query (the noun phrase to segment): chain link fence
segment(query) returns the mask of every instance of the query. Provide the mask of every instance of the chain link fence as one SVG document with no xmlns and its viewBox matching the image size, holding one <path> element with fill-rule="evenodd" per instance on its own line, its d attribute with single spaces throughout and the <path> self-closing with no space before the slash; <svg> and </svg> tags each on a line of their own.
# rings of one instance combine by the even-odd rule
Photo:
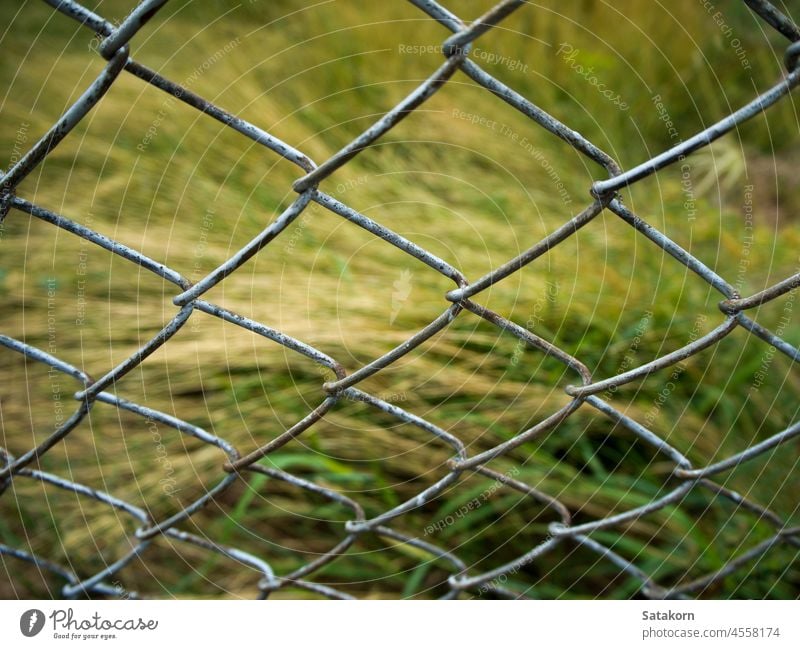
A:
<svg viewBox="0 0 800 649">
<path fill-rule="evenodd" d="M 74 408 L 62 425 L 31 448 L 1 448 L 0 490 L 4 499 L 14 498 L 14 484 L 34 480 L 112 509 L 136 526 L 129 549 L 90 574 L 83 565 L 60 565 L 25 548 L 0 544 L 8 574 L 14 575 L 14 561 L 28 562 L 63 583 L 62 596 L 134 596 L 117 583 L 116 574 L 157 544 L 190 544 L 227 561 L 231 571 L 252 571 L 261 598 L 286 588 L 303 589 L 328 598 L 351 598 L 350 592 L 315 579 L 315 573 L 344 556 L 359 539 L 372 534 L 411 549 L 424 561 L 436 562 L 448 571 L 446 598 L 483 595 L 518 598 L 526 594 L 505 588 L 506 578 L 536 563 L 546 566 L 553 550 L 564 544 L 582 547 L 638 583 L 639 595 L 649 598 L 693 597 L 752 565 L 779 547 L 800 548 L 800 531 L 780 515 L 715 481 L 719 476 L 743 463 L 765 459 L 779 446 L 790 453 L 800 428 L 797 422 L 738 453 L 701 467 L 692 464 L 682 450 L 612 405 L 605 397 L 616 388 L 671 369 L 741 329 L 792 361 L 800 361 L 800 350 L 749 316 L 761 306 L 789 294 L 800 285 L 798 273 L 755 294 L 742 296 L 733 284 L 625 206 L 620 191 L 699 150 L 788 96 L 800 81 L 800 28 L 765 0 L 744 0 L 750 9 L 787 40 L 784 75 L 768 90 L 715 124 L 626 171 L 603 150 L 489 73 L 470 56 L 474 44 L 513 12 L 537 12 L 537 8 L 520 0 L 504 0 L 470 24 L 434 0 L 410 0 L 412 5 L 452 33 L 441 45 L 445 61 L 421 84 L 349 144 L 319 165 L 297 148 L 225 110 L 131 58 L 129 44 L 167 0 L 144 0 L 117 26 L 74 0 L 46 0 L 49 5 L 86 28 L 86 38 L 98 37 L 97 52 L 107 61 L 103 70 L 52 127 L 2 176 L 1 220 L 32 217 L 101 248 L 175 285 L 174 314 L 153 339 L 98 378 L 19 337 L 0 336 L 6 350 L 80 382 Z M 226 126 L 297 166 L 296 199 L 260 234 L 200 280 L 192 283 L 182 272 L 16 193 L 17 187 L 89 113 L 122 74 L 130 74 Z M 498 110 L 516 109 L 530 119 L 531 126 L 562 140 L 595 165 L 599 176 L 581 210 L 527 250 L 478 279 L 470 279 L 456 267 L 327 193 L 325 180 L 356 156 L 370 156 L 369 147 L 419 108 L 456 74 L 462 74 L 496 97 Z M 674 267 L 692 272 L 720 296 L 721 323 L 684 346 L 610 376 L 594 376 L 586 364 L 557 345 L 479 303 L 483 292 L 540 258 L 584 227 L 590 228 L 602 212 L 613 214 L 673 260 Z M 392 351 L 359 367 L 350 367 L 307 343 L 206 300 L 206 293 L 283 236 L 290 225 L 314 203 L 420 261 L 452 282 L 452 290 L 442 297 L 441 314 Z M 119 397 L 114 386 L 195 318 L 217 318 L 316 363 L 330 378 L 320 386 L 318 405 L 290 427 L 253 448 L 240 448 L 186 420 Z M 360 384 L 449 327 L 458 318 L 479 318 L 559 363 L 574 377 L 565 406 L 504 442 L 473 455 L 458 435 L 360 388 Z M 413 427 L 453 450 L 444 476 L 404 501 L 370 517 L 358 501 L 311 480 L 268 465 L 270 455 L 304 434 L 343 400 L 355 400 Z M 68 465 L 58 475 L 42 471 L 38 463 L 55 445 L 64 444 L 94 408 L 111 406 L 217 449 L 223 457 L 215 485 L 189 505 L 159 520 L 153 518 L 146 503 L 129 502 L 90 485 L 73 482 Z M 662 493 L 638 507 L 599 518 L 577 520 L 559 496 L 489 467 L 492 461 L 529 442 L 554 434 L 576 411 L 590 409 L 654 450 L 671 468 Z M 288 574 L 278 574 L 269 562 L 253 553 L 186 531 L 192 517 L 236 483 L 256 474 L 288 484 L 351 512 L 337 544 Z M 681 504 L 696 491 L 705 491 L 774 527 L 773 536 L 740 551 L 712 574 L 691 574 L 677 583 L 657 583 L 649 572 L 602 541 L 602 530 L 621 529 L 646 515 Z M 549 511 L 549 535 L 531 539 L 529 552 L 480 573 L 460 559 L 456 548 L 438 547 L 420 531 L 404 530 L 403 516 L 432 502 L 470 472 L 494 480 L 494 488 L 513 490 Z M 791 477 L 782 475 L 765 478 L 781 482 Z"/>
</svg>

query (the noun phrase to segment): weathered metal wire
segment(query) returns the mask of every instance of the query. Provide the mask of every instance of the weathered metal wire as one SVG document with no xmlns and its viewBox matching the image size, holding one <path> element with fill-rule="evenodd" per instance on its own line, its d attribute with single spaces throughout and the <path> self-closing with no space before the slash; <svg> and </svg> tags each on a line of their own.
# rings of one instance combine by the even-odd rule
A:
<svg viewBox="0 0 800 649">
<path fill-rule="evenodd" d="M 299 588 L 327 598 L 349 599 L 350 593 L 306 579 L 341 556 L 364 534 L 407 545 L 450 570 L 448 598 L 487 593 L 503 597 L 524 597 L 502 585 L 501 579 L 535 562 L 546 562 L 549 553 L 567 542 L 592 552 L 636 581 L 644 598 L 684 597 L 699 593 L 782 544 L 800 547 L 800 529 L 789 527 L 780 515 L 713 481 L 710 477 L 754 459 L 800 435 L 800 421 L 732 456 L 695 468 L 680 449 L 600 397 L 601 393 L 676 365 L 742 329 L 776 348 L 794 362 L 800 361 L 800 351 L 744 314 L 800 287 L 799 273 L 753 295 L 742 297 L 733 285 L 623 204 L 617 192 L 703 148 L 786 97 L 800 82 L 800 28 L 766 0 L 743 0 L 767 24 L 791 41 L 786 53 L 788 73 L 760 96 L 688 139 L 626 171 L 597 146 L 482 69 L 469 56 L 472 42 L 525 4 L 520 0 L 504 0 L 470 25 L 434 0 L 409 0 L 412 4 L 453 33 L 441 44 L 446 60 L 419 86 L 351 142 L 318 166 L 303 152 L 131 59 L 128 43 L 167 0 L 142 0 L 118 27 L 74 0 L 45 0 L 52 7 L 104 38 L 97 51 L 108 64 L 71 107 L 0 179 L 0 221 L 12 210 L 33 217 L 108 251 L 177 286 L 176 313 L 149 342 L 98 379 L 43 350 L 8 335 L 0 335 L 0 345 L 76 380 L 75 411 L 58 429 L 33 449 L 0 449 L 0 497 L 8 497 L 17 481 L 36 481 L 123 512 L 139 527 L 131 537 L 131 548 L 94 574 L 83 574 L 84 566 L 61 566 L 23 549 L 0 543 L 0 557 L 23 561 L 63 581 L 61 596 L 138 596 L 108 582 L 118 571 L 159 544 L 188 544 L 228 561 L 232 570 L 252 570 L 260 598 L 285 588 Z M 195 284 L 176 270 L 71 219 L 15 195 L 18 186 L 96 105 L 124 71 L 211 117 L 302 169 L 306 174 L 293 183 L 298 196 L 262 233 Z M 609 176 L 593 182 L 585 208 L 527 250 L 471 283 L 459 269 L 319 189 L 320 183 L 355 156 L 361 154 L 440 89 L 459 71 L 592 161 Z M 595 377 L 584 363 L 549 341 L 472 300 L 593 222 L 604 211 L 610 212 L 721 294 L 722 322 L 693 342 L 611 376 Z M 395 349 L 357 369 L 345 370 L 345 365 L 309 344 L 208 301 L 206 293 L 275 240 L 312 202 L 383 240 L 454 282 L 455 288 L 442 297 L 442 313 Z M 237 449 L 223 438 L 179 418 L 121 398 L 108 390 L 193 319 L 208 316 L 240 327 L 332 371 L 336 378 L 321 385 L 318 406 L 281 434 L 253 449 Z M 457 435 L 357 387 L 365 379 L 385 369 L 451 325 L 463 312 L 482 319 L 559 362 L 578 376 L 581 384 L 564 386 L 569 402 L 526 430 L 488 450 L 472 455 Z M 75 430 L 98 403 L 162 424 L 220 451 L 219 481 L 202 496 L 162 520 L 153 520 L 146 507 L 29 466 Z M 257 462 L 301 435 L 343 398 L 351 399 L 418 429 L 453 451 L 444 475 L 411 498 L 368 520 L 358 501 L 308 479 Z M 487 467 L 488 462 L 554 429 L 580 409 L 590 409 L 627 430 L 670 462 L 661 494 L 638 507 L 578 524 L 558 495 Z M 353 517 L 342 526 L 342 538 L 290 574 L 278 575 L 264 559 L 181 529 L 199 509 L 250 473 L 293 486 L 347 509 Z M 774 526 L 774 535 L 739 553 L 716 572 L 671 585 L 657 584 L 651 575 L 592 536 L 596 531 L 623 526 L 645 515 L 674 505 L 703 489 Z M 547 535 L 534 540 L 526 553 L 490 570 L 476 573 L 451 550 L 392 528 L 389 524 L 436 499 L 441 491 L 472 471 L 545 507 L 553 517 Z"/>
</svg>

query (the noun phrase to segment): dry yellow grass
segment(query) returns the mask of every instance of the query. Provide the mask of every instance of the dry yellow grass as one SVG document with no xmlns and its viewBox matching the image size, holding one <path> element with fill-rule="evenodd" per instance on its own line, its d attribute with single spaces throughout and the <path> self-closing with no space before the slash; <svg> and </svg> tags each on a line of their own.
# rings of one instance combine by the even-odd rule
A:
<svg viewBox="0 0 800 649">
<path fill-rule="evenodd" d="M 100 104 L 21 186 L 18 193 L 199 280 L 259 232 L 292 200 L 296 167 L 134 78 L 123 75 Z M 402 3 L 307 5 L 289 17 L 290 3 L 274 1 L 207 16 L 175 4 L 137 39 L 134 56 L 308 153 L 318 162 L 327 158 L 418 84 L 440 60 L 437 56 L 402 56 L 397 43 L 440 43 L 443 31 Z M 323 184 L 322 189 L 477 278 L 523 251 L 582 208 L 599 170 L 464 77 L 457 77 L 415 114 Z M 670 143 L 652 108 L 650 87 L 669 95 L 685 135 L 723 114 L 754 89 L 734 82 L 726 97 L 714 86 L 724 74 L 713 66 L 726 47 L 707 31 L 701 9 L 681 2 L 685 32 L 671 33 L 662 14 L 628 1 L 564 9 L 520 12 L 487 38 L 484 46 L 531 62 L 536 71 L 524 76 L 499 67 L 494 71 L 630 165 Z M 207 295 L 208 300 L 294 336 L 334 356 L 351 371 L 408 339 L 445 309 L 449 282 L 402 252 L 320 207 L 311 207 L 281 237 Z M 555 250 L 480 296 L 478 301 L 577 354 L 602 376 L 617 371 L 632 332 L 646 311 L 655 313 L 636 356 L 642 361 L 685 344 L 698 312 L 717 313 L 706 287 L 612 215 L 604 215 Z M 97 377 L 145 343 L 175 314 L 173 285 L 53 227 L 14 210 L 3 223 L 0 331 L 43 347 L 48 343 L 47 282 L 55 282 L 56 354 Z M 248 452 L 281 432 L 320 402 L 320 373 L 309 360 L 198 312 L 191 324 L 114 388 L 120 396 L 191 421 Z M 363 387 L 457 434 L 477 452 L 512 436 L 566 402 L 563 368 L 466 313 L 454 325 L 390 368 L 364 382 Z M 767 386 L 747 402 L 744 397 L 765 348 L 739 333 L 689 362 L 679 390 L 652 424 L 699 463 L 743 449 L 753 428 L 775 433 L 796 415 L 797 375 L 776 357 Z M 358 404 L 344 403 L 275 458 L 280 465 L 351 494 L 378 512 L 440 477 L 448 450 Z M 623 434 L 609 441 L 610 423 L 583 409 L 555 434 L 495 462 L 498 470 L 520 465 L 524 477 L 583 515 L 599 516 L 647 502 L 666 477 L 652 457 Z M 30 139 L 44 131 L 103 65 L 86 51 L 87 35 L 39 5 L 27 7 L 1 45 L 15 61 L 0 73 L 7 95 L 1 106 L 3 142 L 24 122 Z M 348 514 L 309 500 L 289 486 L 258 482 L 259 492 L 246 507 L 248 487 L 238 484 L 189 522 L 218 540 L 262 551 L 281 572 L 296 565 L 297 555 L 328 548 Z M 98 403 L 88 421 L 42 459 L 42 466 L 149 507 L 158 515 L 175 510 L 175 500 L 164 495 L 152 436 L 142 419 Z M 697 197 L 698 220 L 686 223 L 680 171 L 669 170 L 627 195 L 630 207 L 726 276 L 735 277 L 742 244 L 740 201 L 747 161 L 785 154 L 747 149 L 724 168 L 734 186 L 718 197 L 716 181 Z M 0 538 L 22 543 L 50 558 L 96 569 L 125 545 L 129 525 L 102 509 L 18 480 L 14 499 L 4 498 Z M 669 509 L 632 525 L 619 547 L 672 579 L 690 566 L 714 570 L 747 535 L 760 538 L 725 512 L 707 513 L 700 498 L 685 512 Z M 119 575 L 125 586 L 160 596 L 248 596 L 256 593 L 252 577 L 196 551 L 163 546 Z M 44 369 L 7 351 L 0 355 L 2 446 L 21 454 L 54 425 L 49 380 Z M 477 529 L 451 529 L 443 540 L 482 566 L 521 555 L 547 527 L 537 508 L 504 496 Z M 376 597 L 400 592 L 419 557 L 366 540 L 322 575 L 361 595 Z M 756 225 L 744 291 L 755 290 L 794 272 L 800 237 L 784 215 L 766 212 Z M 784 454 L 735 473 L 730 484 L 786 515 L 796 516 L 795 477 L 792 445 Z M 162 430 L 182 503 L 189 502 L 220 477 L 221 452 Z M 539 596 L 592 595 L 615 574 L 604 567 L 581 579 L 588 558 L 578 556 L 575 567 L 530 568 Z M 612 87 L 623 88 L 640 123 L 613 109 L 552 53 L 562 40 L 580 48 Z M 482 481 L 467 477 L 441 501 L 404 520 L 410 534 L 452 508 Z M 646 418 L 664 379 L 655 377 L 614 397 L 638 421 Z M 743 129 L 744 141 L 762 143 L 773 131 L 797 134 L 790 107 L 778 106 L 769 119 Z M 566 188 L 561 196 L 545 166 L 510 134 L 525 136 L 557 171 Z M 2 595 L 41 594 L 43 585 L 27 573 L 14 590 L 0 585 Z M 762 46 L 760 83 L 776 78 L 768 43 Z M 499 120 L 503 131 L 454 117 L 454 110 Z M 235 43 L 228 54 L 199 76 L 195 71 L 213 52 Z M 677 79 L 690 80 L 705 101 L 699 111 Z M 772 595 L 797 594 L 797 570 Z M 713 156 L 692 173 L 715 180 Z M 733 580 L 729 586 L 747 597 L 763 590 Z M 633 586 L 613 580 L 612 596 L 628 596 Z M 766 326 L 780 319 L 779 305 L 760 314 Z M 49 21 L 35 48 L 25 49 L 41 23 Z M 703 44 L 708 63 L 689 45 L 694 36 Z M 758 192 L 772 191 L 762 165 Z M 488 3 L 470 2 L 463 12 L 478 14 Z M 122 15 L 119 3 L 103 3 L 111 15 Z M 766 561 L 776 571 L 788 553 Z M 432 569 L 422 586 L 443 575 Z M 64 396 L 78 388 L 64 379 Z M 632 83 L 630 65 L 643 76 Z"/>
</svg>

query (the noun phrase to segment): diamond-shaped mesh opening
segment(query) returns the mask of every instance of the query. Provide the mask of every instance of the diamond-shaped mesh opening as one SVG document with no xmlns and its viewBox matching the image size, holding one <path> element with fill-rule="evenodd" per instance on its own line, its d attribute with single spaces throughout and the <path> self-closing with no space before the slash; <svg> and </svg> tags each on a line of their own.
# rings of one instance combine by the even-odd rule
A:
<svg viewBox="0 0 800 649">
<path fill-rule="evenodd" d="M 473 4 L 459 17 L 435 2 L 381 5 L 258 3 L 196 15 L 185 6 L 158 7 L 113 3 L 102 17 L 74 2 L 19 13 L 3 38 L 20 67 L 6 66 L 2 125 L 12 152 L 0 176 L 0 241 L 8 256 L 1 278 L 4 380 L 0 497 L 8 512 L 0 548 L 13 593 L 131 597 L 137 594 L 252 597 L 788 597 L 796 588 L 796 453 L 795 363 L 800 359 L 793 328 L 798 271 L 788 192 L 797 122 L 791 92 L 800 81 L 795 44 L 780 69 L 775 65 L 800 29 L 767 3 L 746 3 L 712 15 L 703 4 L 642 12 L 634 2 L 553 9 L 506 0 Z M 69 388 L 69 422 L 53 427 L 52 372 Z M 84 504 L 79 518 L 34 496 L 14 499 L 25 490 L 45 489 Z M 25 524 L 58 529 L 58 542 L 25 545 Z M 43 22 L 50 39 L 69 41 L 56 67 L 36 31 Z M 14 573 L 12 561 L 51 575 L 43 584 Z M 109 522 L 125 516 L 125 540 L 113 540 Z M 54 91 L 54 75 L 71 80 Z"/>
</svg>

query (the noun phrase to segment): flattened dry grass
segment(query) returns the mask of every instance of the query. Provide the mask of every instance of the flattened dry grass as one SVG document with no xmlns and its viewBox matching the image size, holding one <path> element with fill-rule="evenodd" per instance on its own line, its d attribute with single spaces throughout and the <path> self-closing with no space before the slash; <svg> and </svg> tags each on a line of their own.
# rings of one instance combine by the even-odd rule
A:
<svg viewBox="0 0 800 649">
<path fill-rule="evenodd" d="M 22 185 L 17 194 L 118 240 L 197 281 L 255 236 L 292 200 L 297 167 L 133 77 L 122 75 L 98 106 Z M 238 8 L 219 2 L 209 8 L 170 3 L 135 41 L 134 57 L 323 161 L 433 72 L 440 56 L 401 54 L 397 44 L 441 43 L 445 32 L 403 3 L 254 3 Z M 424 106 L 321 185 L 321 189 L 439 256 L 475 279 L 531 246 L 582 208 L 599 169 L 463 76 L 456 76 Z M 685 2 L 673 8 L 682 28 L 664 11 L 630 1 L 576 6 L 558 15 L 553 4 L 519 11 L 481 41 L 482 48 L 528 62 L 527 73 L 487 64 L 488 69 L 630 166 L 673 143 L 652 102 L 659 92 L 685 137 L 740 105 L 778 78 L 780 45 L 756 30 L 744 8 L 732 17 L 754 69 L 746 74 L 698 4 Z M 576 355 L 600 378 L 681 346 L 719 323 L 718 294 L 612 215 L 604 214 L 557 248 L 475 299 Z M 208 294 L 208 300 L 310 343 L 354 370 L 406 340 L 445 309 L 450 282 L 395 247 L 313 205 L 278 239 Z M 669 169 L 626 192 L 627 205 L 749 294 L 796 271 L 799 236 L 784 173 L 798 130 L 794 104 L 785 101 L 703 155 L 688 159 L 693 204 L 689 205 L 681 168 Z M 3 223 L 0 331 L 47 349 L 52 315 L 56 354 L 97 377 L 150 339 L 175 314 L 173 285 L 53 227 L 14 210 Z M 243 330 L 197 312 L 187 327 L 114 387 L 116 394 L 200 425 L 248 452 L 285 430 L 320 402 L 322 375 L 312 362 Z M 576 380 L 560 365 L 470 314 L 462 314 L 447 330 L 360 386 L 459 436 L 474 454 L 510 438 L 565 404 L 564 386 Z M 764 384 L 752 389 L 768 348 L 740 332 L 687 361 L 665 403 L 657 405 L 671 372 L 660 373 L 608 397 L 701 465 L 737 452 L 791 423 L 797 415 L 798 376 L 779 354 L 768 362 Z M 165 516 L 209 488 L 221 477 L 222 452 L 160 426 L 169 471 L 149 425 L 139 417 L 97 403 L 88 420 L 42 459 L 42 468 L 109 492 Z M 414 429 L 358 403 L 343 402 L 308 432 L 270 457 L 269 463 L 347 493 L 374 515 L 401 502 L 441 476 L 449 450 Z M 491 463 L 559 499 L 582 521 L 642 505 L 662 493 L 671 466 L 585 406 L 555 431 Z M 103 63 L 86 51 L 90 35 L 43 6 L 27 4 L 0 46 L 11 64 L 2 66 L 2 142 L 13 143 L 22 124 L 30 146 L 95 76 Z M 350 512 L 258 475 L 229 489 L 185 527 L 253 552 L 284 574 L 337 542 Z M 714 570 L 771 533 L 767 525 L 699 491 L 680 504 L 595 537 L 665 582 Z M 134 525 L 110 511 L 24 480 L 14 480 L 13 495 L 0 499 L 0 539 L 90 574 L 123 551 Z M 498 489 L 486 505 L 426 538 L 452 549 L 479 571 L 521 555 L 546 536 L 551 515 L 514 492 Z M 237 597 L 255 594 L 255 576 L 201 551 L 160 542 L 118 576 L 124 587 L 154 596 Z M 368 537 L 314 578 L 366 597 L 438 595 L 448 570 L 407 547 Z M 0 351 L 2 445 L 19 456 L 54 427 L 53 384 L 43 367 Z M 538 597 L 629 597 L 637 585 L 583 550 L 565 547 L 508 579 Z M 726 484 L 797 523 L 797 442 L 724 475 Z M 707 593 L 711 596 L 796 597 L 800 578 L 792 552 L 781 548 Z M 492 487 L 490 480 L 468 475 L 432 503 L 398 520 L 397 528 L 415 536 Z M 6 559 L 0 595 L 33 596 L 58 592 L 35 571 Z M 555 53 L 562 41 L 581 51 L 575 59 L 625 96 L 631 111 L 617 111 Z M 754 185 L 754 230 L 744 231 L 743 186 Z M 760 308 L 757 321 L 775 327 L 786 301 Z M 121 19 L 128 3 L 102 2 L 98 11 Z M 66 403 L 77 386 L 62 378 L 59 389 Z M 489 3 L 469 2 L 462 15 L 478 15 Z M 164 477 L 175 479 L 176 496 L 164 494 Z M 203 70 L 212 53 L 228 46 L 225 56 Z M 800 344 L 793 314 L 786 339 Z"/>
</svg>

